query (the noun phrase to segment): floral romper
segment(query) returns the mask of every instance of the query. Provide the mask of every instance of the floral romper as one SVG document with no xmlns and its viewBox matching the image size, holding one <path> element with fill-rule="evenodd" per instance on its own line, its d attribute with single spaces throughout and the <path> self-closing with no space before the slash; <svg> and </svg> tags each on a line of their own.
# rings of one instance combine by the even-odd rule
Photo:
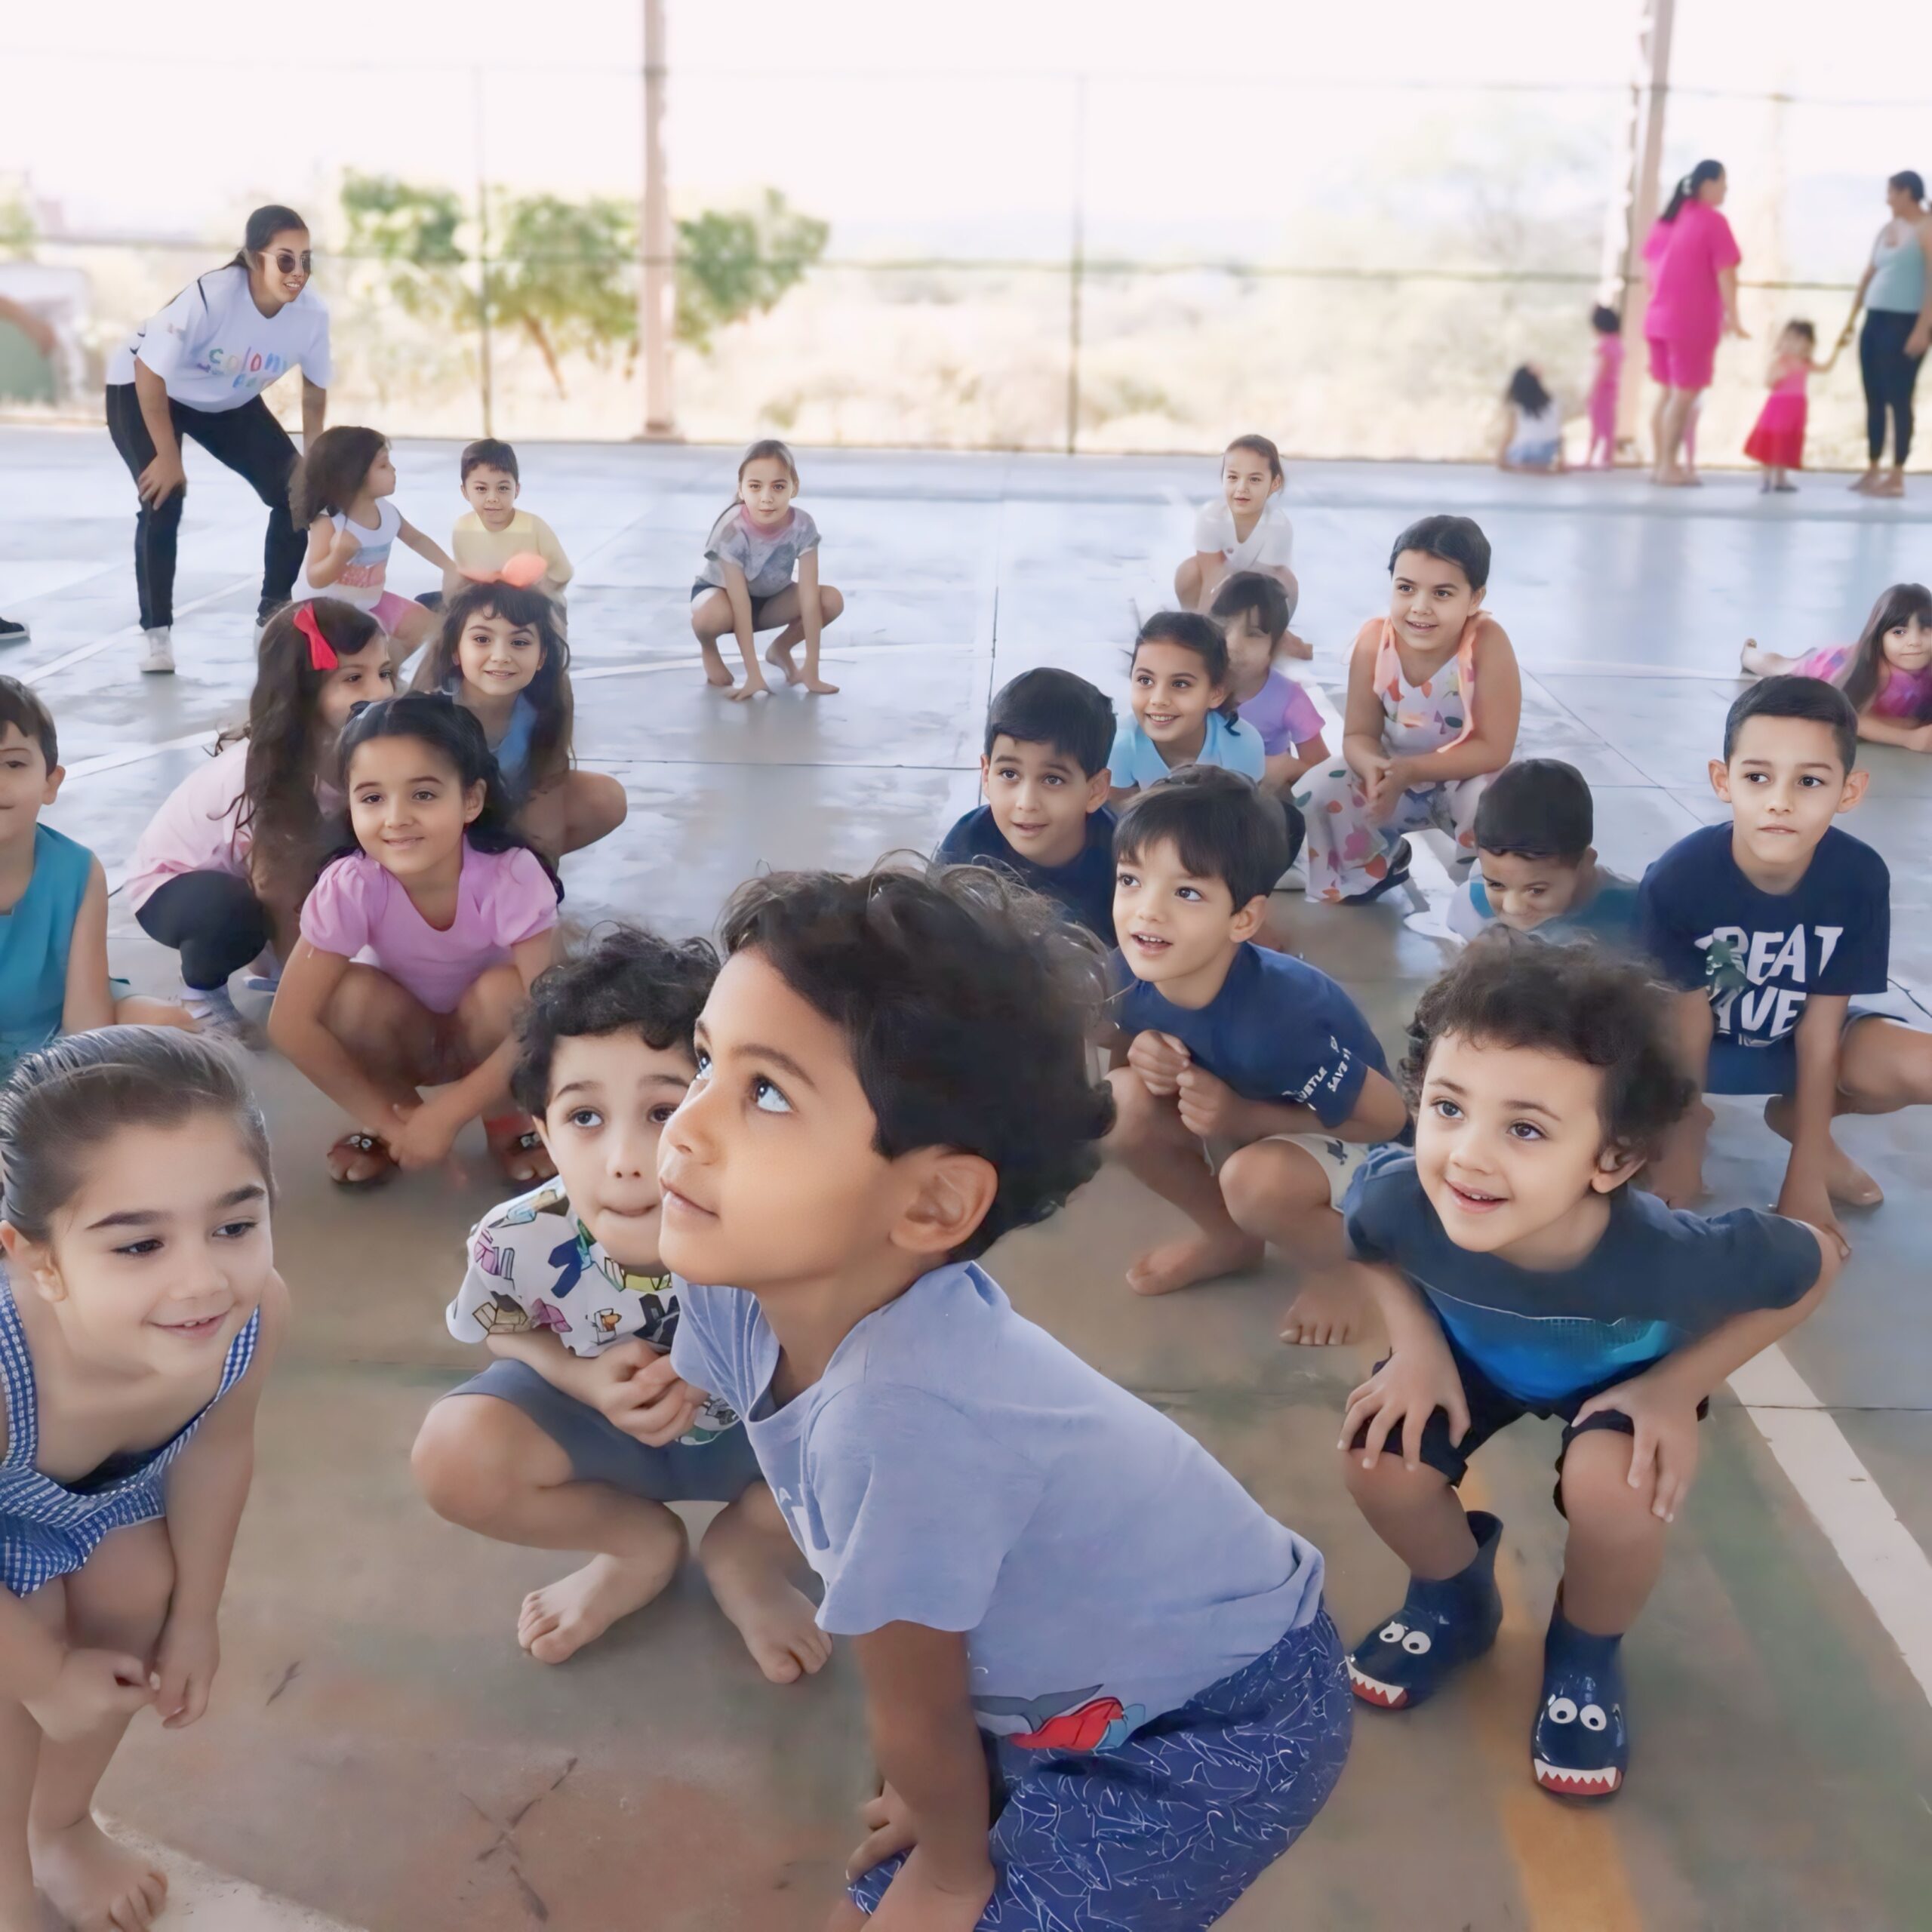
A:
<svg viewBox="0 0 1932 1932">
<path fill-rule="evenodd" d="M 1331 903 L 1367 891 L 1386 876 L 1397 835 L 1431 825 L 1454 837 L 1460 863 L 1473 860 L 1475 812 L 1490 775 L 1411 788 L 1398 801 L 1393 815 L 1378 825 L 1373 818 L 1362 782 L 1342 756 L 1309 773 L 1294 795 L 1306 820 L 1306 863 L 1309 894 Z M 1374 687 L 1385 711 L 1383 746 L 1393 756 L 1418 756 L 1457 743 L 1473 729 L 1475 639 L 1488 614 L 1478 611 L 1469 620 L 1454 656 L 1418 686 L 1404 679 L 1392 625 L 1386 618 L 1371 619 L 1358 634 L 1352 651 L 1375 650 Z"/>
</svg>

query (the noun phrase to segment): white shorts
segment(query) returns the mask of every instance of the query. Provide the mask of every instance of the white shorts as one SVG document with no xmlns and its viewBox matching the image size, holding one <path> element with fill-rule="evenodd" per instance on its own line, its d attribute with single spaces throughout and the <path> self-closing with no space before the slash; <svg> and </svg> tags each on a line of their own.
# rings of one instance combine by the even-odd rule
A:
<svg viewBox="0 0 1932 1932">
<path fill-rule="evenodd" d="M 1290 1133 L 1262 1137 L 1262 1141 L 1241 1145 L 1260 1144 L 1263 1142 L 1279 1142 L 1303 1149 L 1320 1166 L 1328 1183 L 1331 1205 L 1340 1211 L 1351 1182 L 1371 1150 L 1369 1144 L 1346 1140 L 1320 1133 Z M 1237 1149 L 1236 1143 L 1217 1141 L 1208 1151 L 1208 1164 L 1216 1173 Z"/>
</svg>

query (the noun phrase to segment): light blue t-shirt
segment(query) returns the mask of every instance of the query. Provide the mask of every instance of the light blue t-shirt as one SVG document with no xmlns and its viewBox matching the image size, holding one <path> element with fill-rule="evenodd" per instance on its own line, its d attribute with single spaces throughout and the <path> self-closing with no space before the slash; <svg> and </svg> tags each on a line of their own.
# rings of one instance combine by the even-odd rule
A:
<svg viewBox="0 0 1932 1932">
<path fill-rule="evenodd" d="M 1264 774 L 1266 755 L 1260 735 L 1252 724 L 1238 719 L 1231 725 L 1218 712 L 1208 712 L 1205 737 L 1195 763 L 1226 768 L 1258 782 Z M 1171 769 L 1140 723 L 1131 713 L 1119 722 L 1109 761 L 1112 784 L 1118 788 L 1149 788 L 1168 777 Z"/>
<path fill-rule="evenodd" d="M 1598 867 L 1599 890 L 1583 905 L 1548 919 L 1532 929 L 1534 936 L 1555 943 L 1591 939 L 1619 951 L 1634 949 L 1638 894 L 1636 883 L 1606 868 Z M 1474 875 L 1461 884 L 1449 903 L 1445 918 L 1452 932 L 1465 940 L 1473 939 L 1496 922 L 1497 916 L 1481 878 Z"/>
<path fill-rule="evenodd" d="M 678 1374 L 743 1415 L 758 1464 L 801 1549 L 825 1586 L 817 1622 L 831 1634 L 863 1635 L 898 1620 L 967 1634 L 973 1702 L 980 1727 L 1031 1748 L 1109 1746 L 1247 1663 L 1313 1617 L 1320 1604 L 1323 1564 L 1318 1551 L 1277 1522 L 1192 1437 L 1014 1312 L 1001 1289 L 975 1264 L 938 1267 L 853 1327 L 816 1383 L 777 1410 L 768 1393 L 780 1346 L 753 1295 L 728 1287 L 687 1285 L 671 1357 Z"/>
</svg>

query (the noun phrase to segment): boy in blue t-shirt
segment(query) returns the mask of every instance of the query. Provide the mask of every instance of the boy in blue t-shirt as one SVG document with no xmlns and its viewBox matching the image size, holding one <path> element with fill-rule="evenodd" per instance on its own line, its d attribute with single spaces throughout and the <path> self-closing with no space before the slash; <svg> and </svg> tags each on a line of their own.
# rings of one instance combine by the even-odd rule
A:
<svg viewBox="0 0 1932 1932">
<path fill-rule="evenodd" d="M 1114 942 L 1112 838 L 1115 817 L 1109 805 L 1108 755 L 1115 728 L 1112 701 L 1088 681 L 1061 669 L 1041 668 L 1022 673 L 997 693 L 988 712 L 980 774 L 986 803 L 962 817 L 946 835 L 934 857 L 943 865 L 989 863 L 1004 869 L 1054 902 L 1109 946 Z"/>
<path fill-rule="evenodd" d="M 1556 759 L 1531 758 L 1513 761 L 1491 780 L 1478 805 L 1475 822 L 1478 874 L 1460 887 L 1450 903 L 1447 923 L 1458 937 L 1470 940 L 1495 924 L 1558 942 L 1588 938 L 1627 951 L 1634 943 L 1637 888 L 1635 883 L 1598 864 L 1594 851 L 1594 804 L 1588 784 L 1574 766 Z"/>
<path fill-rule="evenodd" d="M 1383 1709 L 1416 1705 L 1494 1641 L 1501 1614 L 1493 1571 L 1502 1526 L 1492 1514 L 1465 1512 L 1455 1493 L 1471 1457 L 1491 1437 L 1527 1414 L 1564 1419 L 1556 1498 L 1569 1532 L 1531 1739 L 1532 1770 L 1541 1787 L 1567 1797 L 1604 1798 L 1621 1786 L 1629 1755 L 1620 1641 L 1647 1599 L 1697 1463 L 1698 1425 L 1712 1390 L 1817 1306 L 1840 1266 L 1835 1247 L 1815 1227 L 1748 1209 L 1709 1220 L 1672 1210 L 1629 1184 L 1694 1094 L 1673 1060 L 1667 1001 L 1638 965 L 1592 945 L 1551 946 L 1498 933 L 1475 942 L 1420 1001 L 1404 1072 L 1417 1105 L 1415 1150 L 1378 1152 L 1351 1191 L 1347 1236 L 1389 1334 L 1390 1354 L 1350 1398 L 1341 1433 L 1344 1481 L 1372 1527 L 1411 1572 L 1404 1602 L 1350 1654 L 1357 1697 Z"/>
<path fill-rule="evenodd" d="M 1285 1341 L 1316 1344 L 1352 1341 L 1364 1312 L 1343 1261 L 1340 1204 L 1370 1144 L 1404 1134 L 1407 1113 L 1369 1023 L 1335 980 L 1298 958 L 1255 944 L 1287 852 L 1285 830 L 1275 803 L 1236 774 L 1201 765 L 1183 769 L 1134 799 L 1115 832 L 1116 996 L 1111 1011 L 1121 1035 L 1111 1077 L 1118 1116 L 1106 1151 L 1195 1223 L 1192 1234 L 1149 1251 L 1128 1272 L 1137 1293 L 1160 1294 L 1259 1264 L 1269 1240 L 1290 1252 L 1308 1275 L 1281 1331 Z"/>
<path fill-rule="evenodd" d="M 1932 1032 L 1900 1022 L 1916 1011 L 1888 990 L 1889 871 L 1878 854 L 1832 823 L 1863 798 L 1869 774 L 1856 769 L 1857 714 L 1837 688 L 1810 677 L 1770 676 L 1738 697 L 1726 718 L 1723 758 L 1710 763 L 1712 788 L 1732 808 L 1731 821 L 1688 834 L 1650 866 L 1639 889 L 1640 944 L 1681 992 L 1677 1006 L 1681 1063 L 1703 1092 L 1767 1096 L 1764 1118 L 1792 1146 L 1777 1208 L 1826 1229 L 1844 1247 L 1832 1203 L 1875 1207 L 1883 1198 L 1878 1184 L 1838 1147 L 1830 1128 L 1836 1113 L 1884 1113 L 1932 1100 Z M 1678 1126 L 1657 1164 L 1655 1186 L 1669 1201 L 1686 1205 L 1702 1193 L 1701 1146 L 1710 1111 L 1700 1105 Z"/>
<path fill-rule="evenodd" d="M 853 1640 L 882 1783 L 832 1928 L 890 1923 L 922 1932 L 1091 1923 L 1097 1898 L 1119 1926 L 1206 1926 L 1305 1828 L 1340 1775 L 1351 1712 L 1339 1641 L 1321 1606 L 1320 1554 L 1269 1516 L 1192 1438 L 1017 1315 L 977 1260 L 1003 1233 L 1048 1217 L 1095 1168 L 1112 1103 L 1088 1070 L 1086 1026 L 1103 992 L 1092 950 L 997 875 L 958 869 L 929 878 L 884 869 L 863 878 L 782 875 L 743 887 L 723 920 L 728 958 L 697 1028 L 697 1077 L 662 1137 L 663 1257 L 688 1282 L 672 1358 L 679 1374 L 743 1414 L 759 1466 L 824 1588 L 820 1626 Z"/>
</svg>

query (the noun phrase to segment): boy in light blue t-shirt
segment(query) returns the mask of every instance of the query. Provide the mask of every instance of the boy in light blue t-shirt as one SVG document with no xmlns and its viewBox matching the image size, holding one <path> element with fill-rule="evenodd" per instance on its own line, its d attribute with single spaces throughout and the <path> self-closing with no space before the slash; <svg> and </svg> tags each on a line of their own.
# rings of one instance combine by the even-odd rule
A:
<svg viewBox="0 0 1932 1932">
<path fill-rule="evenodd" d="M 663 1259 L 688 1285 L 671 1359 L 679 1375 L 743 1415 L 755 1453 L 794 1536 L 824 1583 L 822 1628 L 853 1640 L 883 1784 L 835 1929 L 882 1908 L 921 1932 L 1086 1923 L 1101 1896 L 1115 1924 L 1182 1929 L 1211 1924 L 1305 1828 L 1340 1775 L 1351 1721 L 1340 1645 L 1321 1604 L 1319 1552 L 1270 1518 L 1192 1438 L 1017 1314 L 976 1259 L 1008 1230 L 1042 1220 L 1093 1173 L 1112 1106 L 1088 1069 L 1086 1035 L 1102 983 L 1092 946 L 994 872 L 961 868 L 937 876 L 783 875 L 743 888 L 723 922 L 728 957 L 697 1028 L 697 1079 L 662 1136 Z"/>
</svg>

